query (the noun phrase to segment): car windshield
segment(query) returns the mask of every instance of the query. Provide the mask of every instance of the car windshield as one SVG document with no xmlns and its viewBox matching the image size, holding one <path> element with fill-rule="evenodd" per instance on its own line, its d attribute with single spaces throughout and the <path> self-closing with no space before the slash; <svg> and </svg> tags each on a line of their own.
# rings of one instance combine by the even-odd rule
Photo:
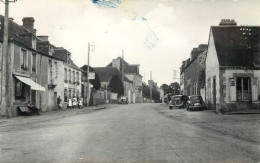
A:
<svg viewBox="0 0 260 163">
<path fill-rule="evenodd" d="M 192 96 L 191 98 L 190 96 L 190 101 L 197 101 L 202 99 L 201 96 Z"/>
<path fill-rule="evenodd" d="M 172 97 L 172 101 L 180 101 L 180 97 Z"/>
</svg>

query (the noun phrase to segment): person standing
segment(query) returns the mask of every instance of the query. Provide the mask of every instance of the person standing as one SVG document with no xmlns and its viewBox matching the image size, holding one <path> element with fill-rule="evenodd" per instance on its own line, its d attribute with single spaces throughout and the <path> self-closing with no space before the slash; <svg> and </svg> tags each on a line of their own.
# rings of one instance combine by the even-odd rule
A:
<svg viewBox="0 0 260 163">
<path fill-rule="evenodd" d="M 68 103 L 68 108 L 72 108 L 72 100 L 73 99 L 69 98 Z"/>
<path fill-rule="evenodd" d="M 81 96 L 79 99 L 79 108 L 83 108 L 83 98 Z"/>
<path fill-rule="evenodd" d="M 57 101 L 58 109 L 61 110 L 61 100 L 60 95 L 57 99 Z"/>
</svg>

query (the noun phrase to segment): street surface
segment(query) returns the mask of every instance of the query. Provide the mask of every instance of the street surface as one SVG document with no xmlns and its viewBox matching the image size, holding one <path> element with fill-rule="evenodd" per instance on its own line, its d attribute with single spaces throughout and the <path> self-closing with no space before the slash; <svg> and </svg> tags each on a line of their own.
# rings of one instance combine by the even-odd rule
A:
<svg viewBox="0 0 260 163">
<path fill-rule="evenodd" d="M 242 115 L 218 115 L 209 110 L 189 112 L 183 109 L 175 110 L 170 110 L 161 104 L 132 104 L 128 105 L 121 105 L 93 112 L 80 112 L 80 114 L 72 114 L 68 116 L 58 116 L 48 120 L 44 119 L 44 116 L 20 118 L 14 118 L 8 122 L 0 124 L 0 163 L 6 163 L 13 162 L 17 163 L 53 162 L 150 162 L 178 162 L 213 162 L 211 163 L 226 162 L 238 163 L 247 162 L 260 162 L 260 132 L 259 128 L 260 124 L 260 114 Z M 61 111 L 61 114 L 69 114 L 70 110 L 65 111 Z M 35 120 L 30 123 L 30 118 Z M 15 122 L 20 119 L 21 123 Z"/>
</svg>

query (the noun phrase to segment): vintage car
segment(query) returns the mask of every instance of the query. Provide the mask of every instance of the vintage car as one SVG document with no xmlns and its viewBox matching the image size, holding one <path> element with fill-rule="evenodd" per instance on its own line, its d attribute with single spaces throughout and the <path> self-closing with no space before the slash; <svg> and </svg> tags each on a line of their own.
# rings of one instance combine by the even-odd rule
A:
<svg viewBox="0 0 260 163">
<path fill-rule="evenodd" d="M 188 99 L 188 96 L 182 95 L 175 95 L 173 96 L 172 96 L 170 101 L 169 103 L 169 107 L 170 109 L 175 108 L 186 108 Z"/>
<path fill-rule="evenodd" d="M 202 97 L 199 95 L 191 95 L 193 96 L 189 96 L 188 104 L 187 109 L 187 110 L 191 111 L 192 110 L 201 110 L 205 109 L 205 104 Z"/>
<path fill-rule="evenodd" d="M 126 97 L 122 96 L 119 101 L 120 104 L 128 104 L 129 102 L 128 101 L 128 97 Z"/>
</svg>

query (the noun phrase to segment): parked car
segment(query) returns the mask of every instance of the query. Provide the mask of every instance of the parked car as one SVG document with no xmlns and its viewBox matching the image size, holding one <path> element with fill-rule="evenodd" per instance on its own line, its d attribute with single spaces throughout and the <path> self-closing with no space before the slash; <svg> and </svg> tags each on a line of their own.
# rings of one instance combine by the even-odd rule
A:
<svg viewBox="0 0 260 163">
<path fill-rule="evenodd" d="M 119 101 L 119 103 L 124 104 L 128 104 L 129 102 L 128 101 L 128 97 L 126 97 L 122 96 Z"/>
<path fill-rule="evenodd" d="M 175 108 L 186 108 L 188 99 L 188 96 L 182 95 L 175 95 L 173 96 L 172 96 L 170 101 L 169 103 L 169 107 L 170 109 Z"/>
<path fill-rule="evenodd" d="M 192 110 L 199 110 L 197 109 L 201 110 L 205 109 L 205 104 L 202 97 L 199 95 L 191 95 L 193 96 L 189 96 L 188 104 L 187 109 L 187 110 L 191 111 Z"/>
</svg>

